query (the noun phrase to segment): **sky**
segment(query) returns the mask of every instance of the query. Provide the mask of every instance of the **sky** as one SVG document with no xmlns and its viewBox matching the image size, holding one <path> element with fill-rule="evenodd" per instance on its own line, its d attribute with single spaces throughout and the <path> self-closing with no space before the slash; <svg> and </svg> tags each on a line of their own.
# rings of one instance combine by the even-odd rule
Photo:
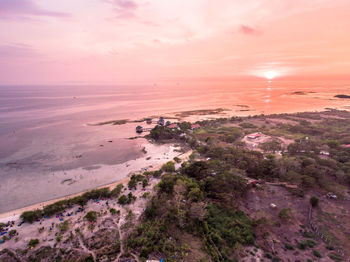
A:
<svg viewBox="0 0 350 262">
<path fill-rule="evenodd" d="M 132 85 L 162 83 L 211 82 L 229 81 L 236 79 L 250 79 L 272 75 L 281 79 L 342 79 L 350 77 L 350 0 L 58 0 L 0 0 L 0 85 L 71 84 L 128 84 Z"/>
</svg>

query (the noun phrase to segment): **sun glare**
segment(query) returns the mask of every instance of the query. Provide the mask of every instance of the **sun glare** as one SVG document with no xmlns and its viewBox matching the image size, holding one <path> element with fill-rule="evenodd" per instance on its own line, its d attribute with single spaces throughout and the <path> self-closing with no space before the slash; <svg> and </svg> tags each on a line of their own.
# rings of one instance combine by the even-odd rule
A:
<svg viewBox="0 0 350 262">
<path fill-rule="evenodd" d="M 278 74 L 274 71 L 267 71 L 269 72 L 265 72 L 265 74 L 264 74 L 267 79 L 270 80 L 274 79 L 277 75 Z"/>
</svg>

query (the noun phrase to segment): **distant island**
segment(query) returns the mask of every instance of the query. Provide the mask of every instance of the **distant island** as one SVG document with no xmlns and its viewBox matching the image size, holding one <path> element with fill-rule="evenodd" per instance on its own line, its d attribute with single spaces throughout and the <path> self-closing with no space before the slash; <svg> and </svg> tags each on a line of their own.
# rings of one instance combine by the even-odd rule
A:
<svg viewBox="0 0 350 262">
<path fill-rule="evenodd" d="M 333 97 L 340 98 L 350 99 L 350 95 L 338 94 L 340 95 L 336 95 Z"/>
</svg>

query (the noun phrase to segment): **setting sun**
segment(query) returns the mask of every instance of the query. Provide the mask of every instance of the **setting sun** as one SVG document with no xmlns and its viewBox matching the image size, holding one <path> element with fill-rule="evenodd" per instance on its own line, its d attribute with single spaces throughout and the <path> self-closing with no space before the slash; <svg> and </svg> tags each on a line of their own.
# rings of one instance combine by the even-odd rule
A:
<svg viewBox="0 0 350 262">
<path fill-rule="evenodd" d="M 269 71 L 264 74 L 267 79 L 270 80 L 274 79 L 277 75 L 278 74 L 274 71 Z"/>
</svg>

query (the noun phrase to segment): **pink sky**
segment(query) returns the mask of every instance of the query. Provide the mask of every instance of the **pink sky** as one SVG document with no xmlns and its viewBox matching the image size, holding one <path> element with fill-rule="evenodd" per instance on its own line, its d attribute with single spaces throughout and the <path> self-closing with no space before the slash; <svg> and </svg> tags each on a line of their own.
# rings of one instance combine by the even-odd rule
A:
<svg viewBox="0 0 350 262">
<path fill-rule="evenodd" d="M 61 0 L 57 1 L 39 0 L 0 0 L 0 85 L 9 84 L 145 84 L 207 80 L 215 81 L 263 76 L 267 71 L 275 71 L 277 76 L 298 79 L 323 77 L 328 78 L 345 78 L 350 75 L 350 0 L 344 0 L 91 0 Z"/>
</svg>

